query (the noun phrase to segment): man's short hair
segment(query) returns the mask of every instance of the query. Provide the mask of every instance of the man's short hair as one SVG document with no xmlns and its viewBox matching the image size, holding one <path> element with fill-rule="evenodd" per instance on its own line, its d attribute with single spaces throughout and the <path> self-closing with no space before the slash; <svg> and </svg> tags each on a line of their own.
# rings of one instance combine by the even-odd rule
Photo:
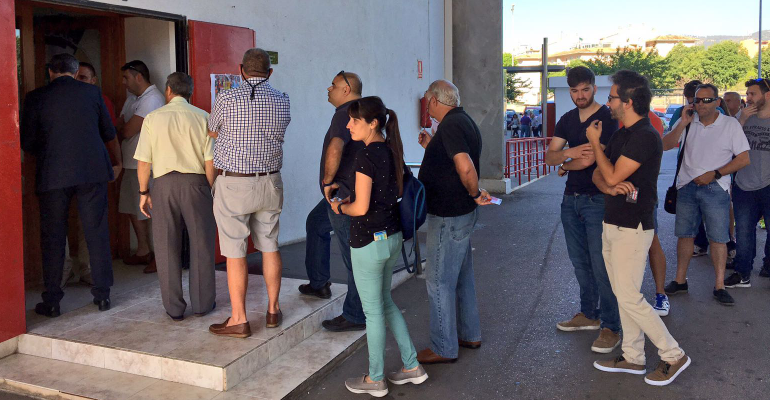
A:
<svg viewBox="0 0 770 400">
<path fill-rule="evenodd" d="M 166 83 L 166 87 L 170 89 L 173 94 L 178 95 L 188 100 L 191 96 L 193 92 L 193 80 L 188 74 L 181 72 L 174 72 L 167 77 Z"/>
<path fill-rule="evenodd" d="M 706 83 L 705 84 L 701 84 L 697 86 L 695 92 L 697 93 L 698 90 L 703 89 L 711 89 L 714 93 L 713 97 L 715 98 L 719 98 L 718 89 L 715 85 L 707 83 Z"/>
<path fill-rule="evenodd" d="M 77 59 L 73 55 L 66 53 L 61 53 L 53 56 L 47 65 L 50 70 L 54 73 L 59 74 L 68 73 L 72 74 L 76 74 L 79 67 L 79 63 Z"/>
<path fill-rule="evenodd" d="M 134 60 L 129 62 L 128 62 L 121 67 L 121 71 L 125 71 L 127 70 L 134 76 L 138 74 L 142 75 L 146 82 L 150 84 L 150 72 L 148 68 L 145 63 L 139 60 Z"/>
<path fill-rule="evenodd" d="M 636 72 L 628 70 L 621 70 L 611 76 L 611 81 L 618 86 L 618 95 L 622 102 L 627 102 L 631 99 L 634 112 L 640 116 L 645 117 L 649 114 L 652 96 L 648 81 L 645 77 Z"/>
<path fill-rule="evenodd" d="M 586 83 L 590 85 L 595 85 L 595 74 L 588 68 L 584 66 L 578 66 L 573 68 L 569 68 L 567 75 L 567 82 L 569 87 L 573 88 L 579 85 L 579 84 Z"/>
<path fill-rule="evenodd" d="M 82 67 L 87 69 L 90 70 L 91 73 L 93 77 L 96 77 L 97 75 L 95 68 L 93 65 L 87 62 L 80 62 L 78 67 Z"/>
<path fill-rule="evenodd" d="M 763 95 L 769 91 L 770 91 L 770 80 L 768 79 L 752 79 L 745 82 L 745 87 L 748 88 L 752 86 L 757 85 Z"/>
<path fill-rule="evenodd" d="M 337 76 L 343 76 L 349 83 L 351 88 L 351 92 L 360 96 L 362 93 L 362 82 L 359 75 L 355 73 L 345 71 L 341 71 Z"/>
<path fill-rule="evenodd" d="M 439 80 L 432 82 L 428 89 L 428 93 L 431 93 L 432 97 L 436 98 L 438 102 L 448 106 L 456 107 L 460 107 L 460 98 L 459 89 L 451 82 L 447 80 Z"/>
<path fill-rule="evenodd" d="M 723 94 L 723 97 L 732 96 L 737 96 L 739 100 L 740 98 L 740 94 L 738 92 L 732 91 L 728 91 Z"/>
<path fill-rule="evenodd" d="M 266 76 L 271 66 L 270 56 L 266 51 L 260 48 L 253 48 L 246 51 L 242 60 L 242 67 L 244 72 L 250 76 L 264 75 Z"/>
<path fill-rule="evenodd" d="M 698 80 L 691 80 L 691 81 L 686 84 L 685 84 L 683 93 L 684 97 L 689 98 L 694 97 L 697 87 L 702 84 L 702 82 Z"/>
</svg>

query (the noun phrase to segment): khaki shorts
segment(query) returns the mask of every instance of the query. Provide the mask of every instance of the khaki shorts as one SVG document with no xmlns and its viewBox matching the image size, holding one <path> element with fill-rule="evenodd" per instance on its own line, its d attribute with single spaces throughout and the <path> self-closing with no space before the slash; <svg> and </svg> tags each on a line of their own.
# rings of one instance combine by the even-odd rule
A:
<svg viewBox="0 0 770 400">
<path fill-rule="evenodd" d="M 214 184 L 214 214 L 218 229 L 221 254 L 228 258 L 244 258 L 247 253 L 247 239 L 251 235 L 255 248 L 262 252 L 273 252 L 278 251 L 279 217 L 282 210 L 283 198 L 283 185 L 280 173 L 263 176 L 249 177 L 218 176 Z"/>
<path fill-rule="evenodd" d="M 124 169 L 120 188 L 119 199 L 119 206 L 118 211 L 122 214 L 126 214 L 135 215 L 140 220 L 146 220 L 148 219 L 141 211 L 139 207 L 140 199 L 139 191 L 138 174 L 136 169 Z M 152 188 L 153 180 L 151 176 L 149 183 L 149 188 Z"/>
</svg>

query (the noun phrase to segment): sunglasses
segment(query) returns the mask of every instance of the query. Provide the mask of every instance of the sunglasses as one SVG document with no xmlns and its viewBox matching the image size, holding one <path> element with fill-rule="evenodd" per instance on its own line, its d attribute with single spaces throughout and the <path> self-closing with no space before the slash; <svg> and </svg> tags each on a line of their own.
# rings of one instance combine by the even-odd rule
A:
<svg viewBox="0 0 770 400">
<path fill-rule="evenodd" d="M 338 76 L 342 76 L 344 80 L 348 87 L 352 89 L 352 88 L 345 74 L 345 72 L 346 71 L 342 70 L 336 75 Z"/>
<path fill-rule="evenodd" d="M 718 100 L 718 98 L 699 98 L 695 97 L 693 101 L 694 104 L 700 103 L 709 104 L 714 102 Z"/>
<path fill-rule="evenodd" d="M 758 78 L 759 79 L 755 79 L 754 82 L 759 83 L 764 83 L 768 90 L 770 90 L 770 83 L 769 85 L 766 79 Z"/>
</svg>

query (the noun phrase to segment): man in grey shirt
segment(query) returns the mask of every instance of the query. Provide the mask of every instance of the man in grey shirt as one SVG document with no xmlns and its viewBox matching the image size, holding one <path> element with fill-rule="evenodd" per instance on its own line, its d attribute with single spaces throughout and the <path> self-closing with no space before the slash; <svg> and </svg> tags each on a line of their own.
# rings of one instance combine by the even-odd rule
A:
<svg viewBox="0 0 770 400">
<path fill-rule="evenodd" d="M 725 288 L 751 287 L 750 278 L 756 252 L 756 226 L 761 217 L 770 218 L 770 79 L 759 79 L 746 82 L 748 107 L 742 110 L 740 120 L 750 146 L 749 155 L 751 163 L 737 172 L 733 189 L 733 200 L 736 229 L 737 253 L 735 259 L 735 272 L 725 280 Z M 759 275 L 763 277 L 770 277 L 770 239 L 765 244 L 764 263 Z"/>
</svg>

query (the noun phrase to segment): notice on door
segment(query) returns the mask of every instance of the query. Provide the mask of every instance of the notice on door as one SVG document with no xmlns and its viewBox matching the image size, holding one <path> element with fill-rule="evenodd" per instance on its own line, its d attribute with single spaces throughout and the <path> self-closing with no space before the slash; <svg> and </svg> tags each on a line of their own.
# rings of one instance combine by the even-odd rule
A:
<svg viewBox="0 0 770 400">
<path fill-rule="evenodd" d="M 211 74 L 211 105 L 213 109 L 217 95 L 221 92 L 239 87 L 242 83 L 242 78 L 240 75 L 230 74 Z"/>
</svg>

